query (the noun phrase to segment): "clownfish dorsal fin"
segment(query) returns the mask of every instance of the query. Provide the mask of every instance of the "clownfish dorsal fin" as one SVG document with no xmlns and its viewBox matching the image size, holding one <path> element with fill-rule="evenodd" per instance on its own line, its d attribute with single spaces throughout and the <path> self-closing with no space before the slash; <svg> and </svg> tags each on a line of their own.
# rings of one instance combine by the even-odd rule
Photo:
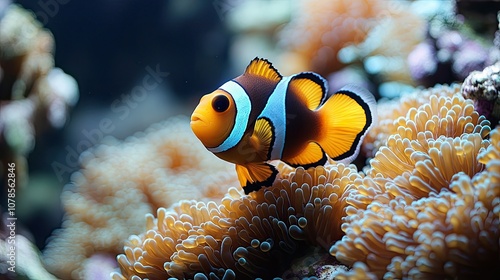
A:
<svg viewBox="0 0 500 280">
<path fill-rule="evenodd" d="M 282 78 L 282 76 L 272 65 L 268 60 L 256 57 L 250 63 L 247 67 L 245 71 L 245 74 L 250 74 L 262 77 L 270 80 L 275 82 L 279 82 Z"/>
<path fill-rule="evenodd" d="M 283 159 L 287 164 L 293 166 L 293 167 L 302 166 L 306 169 L 312 166 L 315 166 L 325 164 L 327 160 L 326 154 L 321 147 L 317 142 L 309 142 L 305 148 L 297 155 L 291 158 L 287 159 Z"/>
<path fill-rule="evenodd" d="M 289 89 L 300 98 L 300 99 L 310 110 L 314 110 L 318 108 L 323 102 L 326 96 L 327 90 L 327 82 L 319 75 L 315 73 L 311 72 L 303 72 L 293 76 L 289 84 Z"/>
<path fill-rule="evenodd" d="M 266 161 L 270 159 L 271 149 L 273 143 L 275 138 L 274 129 L 270 121 L 266 118 L 259 118 L 256 122 L 254 128 L 253 134 L 250 138 L 250 145 L 254 147 L 256 152 L 258 160 Z"/>
</svg>

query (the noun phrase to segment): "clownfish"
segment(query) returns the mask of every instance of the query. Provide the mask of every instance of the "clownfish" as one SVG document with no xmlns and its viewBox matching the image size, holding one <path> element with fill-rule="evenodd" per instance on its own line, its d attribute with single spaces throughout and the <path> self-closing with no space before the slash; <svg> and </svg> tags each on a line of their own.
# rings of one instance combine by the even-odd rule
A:
<svg viewBox="0 0 500 280">
<path fill-rule="evenodd" d="M 192 114 L 190 125 L 194 133 L 208 150 L 223 160 L 236 164 L 238 178 L 246 194 L 272 184 L 278 173 L 277 169 L 268 162 L 275 160 L 280 160 L 293 167 L 302 166 L 306 168 L 325 164 L 329 157 L 335 161 L 350 162 L 358 155 L 363 138 L 374 122 L 375 100 L 371 92 L 356 86 L 346 86 L 327 98 L 328 84 L 324 78 L 314 72 L 303 72 L 284 78 L 266 59 L 256 58 L 250 62 L 243 74 L 225 83 L 213 92 L 203 96 Z"/>
</svg>

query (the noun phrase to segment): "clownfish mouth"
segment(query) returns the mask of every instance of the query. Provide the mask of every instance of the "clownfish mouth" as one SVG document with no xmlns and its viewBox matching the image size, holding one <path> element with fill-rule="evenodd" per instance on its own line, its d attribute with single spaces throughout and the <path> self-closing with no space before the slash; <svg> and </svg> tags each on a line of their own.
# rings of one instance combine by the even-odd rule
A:
<svg viewBox="0 0 500 280">
<path fill-rule="evenodd" d="M 205 121 L 203 120 L 201 115 L 194 113 L 191 117 L 191 125 L 195 123 L 200 124 L 204 124 L 206 125 Z"/>
</svg>

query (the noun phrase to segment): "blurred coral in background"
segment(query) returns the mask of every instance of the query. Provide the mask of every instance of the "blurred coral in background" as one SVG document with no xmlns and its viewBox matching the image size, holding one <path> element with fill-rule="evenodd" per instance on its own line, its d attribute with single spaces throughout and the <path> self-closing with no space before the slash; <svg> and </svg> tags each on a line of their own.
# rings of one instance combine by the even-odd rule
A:
<svg viewBox="0 0 500 280">
<path fill-rule="evenodd" d="M 2 222 L 0 226 L 0 274 L 2 279 L 248 279 L 263 278 L 304 279 L 495 278 L 500 272 L 500 97 L 500 34 L 497 2 L 421 0 L 407 1 L 323 0 L 221 0 L 213 1 L 175 0 L 144 2 L 128 1 L 15 1 L 0 0 L 0 177 L 5 177 L 8 163 L 16 163 L 16 231 L 7 219 L 7 187 L 2 187 Z M 365 137 L 360 156 L 350 165 L 333 162 L 312 168 L 292 168 L 277 161 L 280 174 L 272 186 L 244 196 L 233 166 L 209 153 L 190 131 L 188 117 L 201 95 L 212 91 L 240 71 L 256 56 L 267 58 L 286 75 L 304 71 L 316 71 L 328 80 L 331 93 L 348 83 L 355 83 L 371 90 L 377 98 L 378 122 Z M 12 232 L 16 234 L 17 275 L 7 272 Z"/>
<path fill-rule="evenodd" d="M 271 8 L 280 5 L 280 9 L 265 9 L 267 18 L 274 18 L 275 20 L 264 20 L 258 29 L 253 25 L 237 24 L 242 21 L 236 16 L 229 18 L 232 26 L 239 26 L 238 31 L 245 31 L 249 35 L 236 37 L 233 47 L 234 58 L 238 64 L 240 59 L 249 60 L 248 52 L 253 53 L 256 47 L 269 56 L 286 75 L 303 71 L 313 71 L 330 78 L 332 89 L 336 90 L 348 83 L 361 81 L 373 88 L 375 83 L 395 82 L 413 85 L 406 61 L 411 50 L 425 38 L 425 17 L 417 13 L 417 8 L 408 1 L 319 1 L 313 0 L 295 2 L 279 1 L 258 1 Z M 248 9 L 249 3 L 254 3 L 251 8 L 256 5 L 254 1 L 244 1 L 243 5 L 236 7 L 234 14 L 258 16 L 262 13 L 260 8 Z M 284 21 L 284 14 L 276 11 L 289 11 L 290 22 Z M 344 75 L 340 78 L 333 78 L 337 73 L 349 71 L 349 75 Z M 254 38 L 248 41 L 248 37 Z M 251 13 L 246 10 L 255 11 Z"/>
<path fill-rule="evenodd" d="M 4 8 L 0 22 L 0 112 L 0 164 L 2 168 L 0 175 L 4 175 L 4 170 L 7 162 L 16 162 L 18 177 L 17 186 L 25 185 L 27 177 L 27 165 L 26 158 L 34 147 L 37 135 L 49 128 L 62 128 L 66 122 L 69 109 L 75 105 L 78 99 L 78 87 L 75 80 L 58 68 L 54 68 L 53 52 L 54 42 L 52 34 L 41 26 L 31 13 L 16 5 L 11 5 Z"/>
<path fill-rule="evenodd" d="M 92 271 L 92 261 L 88 265 L 84 263 L 87 259 L 98 255 L 112 263 L 130 234 L 142 232 L 145 228 L 144 216 L 150 213 L 155 213 L 159 207 L 168 207 L 181 200 L 188 199 L 197 199 L 201 201 L 220 200 L 230 186 L 238 185 L 233 165 L 219 160 L 212 153 L 205 153 L 205 149 L 191 131 L 187 118 L 174 118 L 162 123 L 155 124 L 143 133 L 139 133 L 126 139 L 123 143 L 113 138 L 107 138 L 98 146 L 84 153 L 80 158 L 82 169 L 72 175 L 72 183 L 64 188 L 62 198 L 66 213 L 62 228 L 53 234 L 44 252 L 44 260 L 48 269 L 62 279 L 76 278 L 80 279 Z"/>
<path fill-rule="evenodd" d="M 2 1 L 0 8 L 0 180 L 4 186 L 2 193 L 7 192 L 7 167 L 14 163 L 14 187 L 17 194 L 26 189 L 29 180 L 28 163 L 27 158 L 34 148 L 37 139 L 45 132 L 52 129 L 61 129 L 67 121 L 69 111 L 77 102 L 79 95 L 77 81 L 62 70 L 54 67 L 53 51 L 54 47 L 54 39 L 51 33 L 43 27 L 35 18 L 33 14 L 16 5 L 10 4 L 6 1 Z M 23 275 L 29 279 L 56 279 L 47 272 L 42 264 L 39 249 L 28 239 L 32 233 L 21 231 L 19 224 L 12 226 L 12 222 L 1 221 L 5 223 L 1 230 L 3 238 L 0 242 L 1 258 L 5 262 L 0 271 L 10 277 L 16 274 L 8 270 L 7 264 L 11 261 L 12 246 L 14 246 L 18 261 L 16 275 Z M 10 211 L 20 210 L 22 202 L 16 204 L 9 190 L 9 199 L 2 200 L 2 214 L 6 216 L 7 204 Z"/>
<path fill-rule="evenodd" d="M 410 82 L 409 75 L 405 63 L 406 57 L 413 47 L 423 39 L 425 24 L 424 19 L 412 12 L 410 3 L 402 1 L 301 1 L 299 7 L 300 13 L 296 13 L 280 34 L 281 42 L 288 51 L 285 55 L 286 59 L 297 63 L 290 64 L 290 72 L 298 72 L 306 70 L 317 72 L 325 76 L 337 71 L 350 64 L 359 62 L 363 63 L 368 73 L 373 74 L 379 73 L 387 79 Z"/>
</svg>

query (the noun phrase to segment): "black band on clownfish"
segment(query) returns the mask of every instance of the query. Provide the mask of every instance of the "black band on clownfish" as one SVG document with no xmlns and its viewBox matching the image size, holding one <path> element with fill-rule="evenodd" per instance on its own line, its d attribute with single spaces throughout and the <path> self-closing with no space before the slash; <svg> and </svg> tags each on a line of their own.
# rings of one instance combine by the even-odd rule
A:
<svg viewBox="0 0 500 280">
<path fill-rule="evenodd" d="M 226 83 L 213 92 L 202 97 L 191 118 L 191 126 L 195 134 L 208 149 L 220 158 L 236 164 L 236 170 L 241 184 L 247 194 L 272 184 L 279 171 L 268 162 L 272 160 L 281 160 L 292 166 L 311 167 L 326 163 L 328 157 L 338 161 L 351 162 L 359 152 L 362 141 L 375 119 L 375 99 L 367 90 L 354 86 L 346 86 L 327 99 L 328 85 L 324 78 L 314 72 L 306 72 L 284 77 L 266 59 L 254 58 L 246 69 L 244 74 Z"/>
</svg>

